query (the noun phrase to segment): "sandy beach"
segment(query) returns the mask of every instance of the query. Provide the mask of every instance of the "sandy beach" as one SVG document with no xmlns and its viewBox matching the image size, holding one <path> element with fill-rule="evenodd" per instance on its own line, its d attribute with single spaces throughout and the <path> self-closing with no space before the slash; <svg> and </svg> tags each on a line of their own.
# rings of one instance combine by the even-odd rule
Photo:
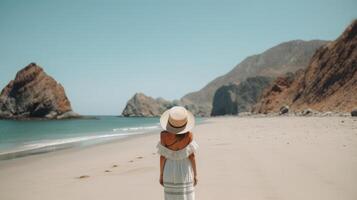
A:
<svg viewBox="0 0 357 200">
<path fill-rule="evenodd" d="M 312 200 L 322 199 L 327 200 L 353 200 L 357 199 L 357 118 L 347 117 L 269 117 L 260 118 L 246 117 L 222 117 L 209 119 L 204 123 L 195 127 L 193 131 L 200 148 L 197 154 L 198 170 L 198 184 L 196 188 L 196 199 L 212 200 L 221 199 L 232 199 L 259 200 L 263 199 Z M 159 137 L 158 132 L 85 148 L 78 148 L 4 161 L 0 161 L 0 199 L 5 200 L 34 200 L 45 199 L 49 200 L 64 199 L 70 200 L 89 199 L 124 199 L 128 200 L 146 199 L 151 200 L 163 199 L 163 188 L 158 184 L 159 168 L 159 157 L 156 153 L 155 147 Z"/>
</svg>

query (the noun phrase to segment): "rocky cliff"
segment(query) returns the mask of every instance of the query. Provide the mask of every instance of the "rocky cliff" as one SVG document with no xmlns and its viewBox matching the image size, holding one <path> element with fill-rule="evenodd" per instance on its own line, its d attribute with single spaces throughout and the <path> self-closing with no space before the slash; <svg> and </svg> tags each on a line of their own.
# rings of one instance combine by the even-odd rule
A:
<svg viewBox="0 0 357 200">
<path fill-rule="evenodd" d="M 322 46 L 326 41 L 317 40 L 309 41 L 295 40 L 293 41 L 285 42 L 271 48 L 260 54 L 248 57 L 240 63 L 228 73 L 215 79 L 209 83 L 199 91 L 187 94 L 180 100 L 186 105 L 200 105 L 199 112 L 206 116 L 210 114 L 212 109 L 212 104 L 214 95 L 217 89 L 222 86 L 231 83 L 239 83 L 249 77 L 260 76 L 276 77 L 284 74 L 288 72 L 294 72 L 299 69 L 306 68 L 310 60 L 316 49 Z"/>
<path fill-rule="evenodd" d="M 223 86 L 217 89 L 214 96 L 213 101 L 213 106 L 211 114 L 212 116 L 223 115 L 236 115 L 241 112 L 250 112 L 252 106 L 256 103 L 262 92 L 264 88 L 265 88 L 272 82 L 272 78 L 268 77 L 259 76 L 248 78 L 239 84 L 232 83 L 228 85 Z"/>
<path fill-rule="evenodd" d="M 17 73 L 15 79 L 9 82 L 9 84 L 1 91 L 0 98 L 0 118 L 13 119 L 36 118 L 45 118 L 54 119 L 75 117 L 79 116 L 72 111 L 71 105 L 65 93 L 64 88 L 51 77 L 45 73 L 42 68 L 34 63 L 31 63 Z"/>
<path fill-rule="evenodd" d="M 122 115 L 128 117 L 139 116 L 143 116 L 152 117 L 159 116 L 167 109 L 173 107 L 171 106 L 178 105 L 174 102 L 168 101 L 162 98 L 157 98 L 155 99 L 146 95 L 142 93 L 137 93 L 127 102 L 126 106 L 122 112 Z"/>
<path fill-rule="evenodd" d="M 291 80 L 287 77 L 282 77 L 276 80 L 272 86 L 266 90 L 258 104 L 254 107 L 254 111 L 260 113 L 276 112 L 284 105 L 289 105 L 290 109 L 297 111 L 309 108 L 319 111 L 335 111 L 350 112 L 353 108 L 357 106 L 357 33 L 357 20 L 355 20 L 342 34 L 339 38 L 319 48 L 311 59 L 309 65 L 304 71 L 299 71 Z"/>
<path fill-rule="evenodd" d="M 225 85 L 232 83 L 238 84 L 250 77 L 259 76 L 275 77 L 283 74 L 287 72 L 294 72 L 299 69 L 304 68 L 308 65 L 308 62 L 317 48 L 326 43 L 326 41 L 317 40 L 309 41 L 295 40 L 280 44 L 260 54 L 251 56 L 244 60 L 228 73 L 215 79 L 209 83 L 199 91 L 187 94 L 178 101 L 176 103 L 184 106 L 190 110 L 195 116 L 210 116 L 212 109 L 214 95 L 217 89 Z M 133 108 L 133 104 L 131 110 L 136 110 Z M 140 113 L 136 113 L 135 115 Z"/>
<path fill-rule="evenodd" d="M 304 72 L 303 68 L 294 73 L 289 73 L 283 76 L 277 77 L 272 84 L 263 91 L 261 96 L 257 103 L 253 107 L 252 111 L 256 113 L 262 113 L 266 114 L 270 112 L 280 112 L 280 108 L 286 105 L 290 105 L 293 100 L 295 93 L 295 89 L 292 88 L 297 88 L 298 81 L 293 81 L 300 77 Z"/>
</svg>

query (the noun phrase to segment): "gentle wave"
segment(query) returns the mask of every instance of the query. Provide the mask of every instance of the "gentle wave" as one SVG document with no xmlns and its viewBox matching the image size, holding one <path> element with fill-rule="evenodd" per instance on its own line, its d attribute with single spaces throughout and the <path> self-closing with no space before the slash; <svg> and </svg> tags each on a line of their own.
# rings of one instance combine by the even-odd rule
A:
<svg viewBox="0 0 357 200">
<path fill-rule="evenodd" d="M 79 143 L 87 141 L 113 138 L 118 137 L 125 137 L 129 135 L 141 134 L 144 132 L 138 132 L 134 134 L 133 133 L 129 134 L 121 133 L 123 134 L 110 134 L 102 135 L 88 136 L 69 138 L 64 139 L 46 140 L 38 141 L 35 143 L 30 144 L 26 144 L 19 148 L 10 151 L 0 152 L 0 160 L 5 159 L 19 157 L 31 154 L 41 153 L 58 150 L 67 148 L 72 147 Z"/>
<path fill-rule="evenodd" d="M 38 141 L 34 143 L 29 144 L 25 144 L 21 147 L 14 149 L 10 151 L 0 152 L 0 160 L 6 159 L 10 159 L 29 155 L 49 152 L 73 147 L 79 144 L 92 141 L 94 142 L 98 142 L 116 138 L 123 138 L 129 136 L 148 133 L 148 130 L 151 130 L 159 128 L 159 126 L 146 126 L 142 127 L 133 127 L 121 128 L 113 129 L 114 132 L 120 131 L 120 133 L 115 133 L 108 134 L 96 135 L 77 137 L 68 138 L 64 139 L 44 140 Z"/>
<path fill-rule="evenodd" d="M 50 146 L 54 146 L 63 144 L 68 143 L 73 143 L 86 141 L 91 140 L 109 138 L 124 136 L 126 136 L 129 134 L 106 134 L 108 135 L 103 135 L 87 136 L 70 138 L 66 139 L 62 139 L 46 141 L 42 141 L 37 143 L 24 145 L 24 148 L 30 149 L 39 148 Z"/>
<path fill-rule="evenodd" d="M 158 129 L 159 128 L 158 124 L 157 126 L 150 126 L 134 127 L 130 127 L 118 128 L 114 128 L 113 130 L 114 132 L 119 131 L 134 131 L 143 130 L 147 130 Z"/>
</svg>

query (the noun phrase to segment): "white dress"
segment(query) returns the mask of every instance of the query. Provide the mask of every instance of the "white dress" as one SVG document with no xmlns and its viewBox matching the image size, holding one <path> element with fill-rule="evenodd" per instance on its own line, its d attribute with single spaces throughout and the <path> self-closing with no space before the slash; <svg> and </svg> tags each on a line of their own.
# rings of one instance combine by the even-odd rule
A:
<svg viewBox="0 0 357 200">
<path fill-rule="evenodd" d="M 193 140 L 184 148 L 178 151 L 174 151 L 165 147 L 159 142 L 157 146 L 158 153 L 166 158 L 166 160 L 163 172 L 164 192 L 165 200 L 194 200 L 195 196 L 193 183 L 194 179 L 194 175 L 190 160 L 188 158 L 191 154 L 196 152 L 198 148 L 198 144 Z"/>
</svg>

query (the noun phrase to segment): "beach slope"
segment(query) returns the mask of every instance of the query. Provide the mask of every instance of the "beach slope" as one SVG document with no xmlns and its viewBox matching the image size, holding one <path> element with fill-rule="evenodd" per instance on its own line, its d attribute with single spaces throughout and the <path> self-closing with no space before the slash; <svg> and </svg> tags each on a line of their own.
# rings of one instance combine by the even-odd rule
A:
<svg viewBox="0 0 357 200">
<path fill-rule="evenodd" d="M 199 125 L 194 129 L 195 137 L 200 147 L 197 157 L 198 167 L 198 184 L 196 188 L 196 199 L 212 200 L 221 199 L 252 199 L 256 200 L 265 199 L 314 200 L 318 199 L 331 200 L 341 199 L 348 200 L 357 200 L 357 119 L 350 117 L 223 117 L 209 119 L 204 123 Z M 70 200 L 79 199 L 93 200 L 102 199 L 124 199 L 128 200 L 149 199 L 155 200 L 163 199 L 163 188 L 158 184 L 159 172 L 159 157 L 156 153 L 155 147 L 160 134 L 155 133 L 85 148 L 78 148 L 10 160 L 0 161 L 0 199 L 9 200 L 25 199 L 30 200 L 45 199 L 49 200 L 64 199 Z"/>
</svg>

